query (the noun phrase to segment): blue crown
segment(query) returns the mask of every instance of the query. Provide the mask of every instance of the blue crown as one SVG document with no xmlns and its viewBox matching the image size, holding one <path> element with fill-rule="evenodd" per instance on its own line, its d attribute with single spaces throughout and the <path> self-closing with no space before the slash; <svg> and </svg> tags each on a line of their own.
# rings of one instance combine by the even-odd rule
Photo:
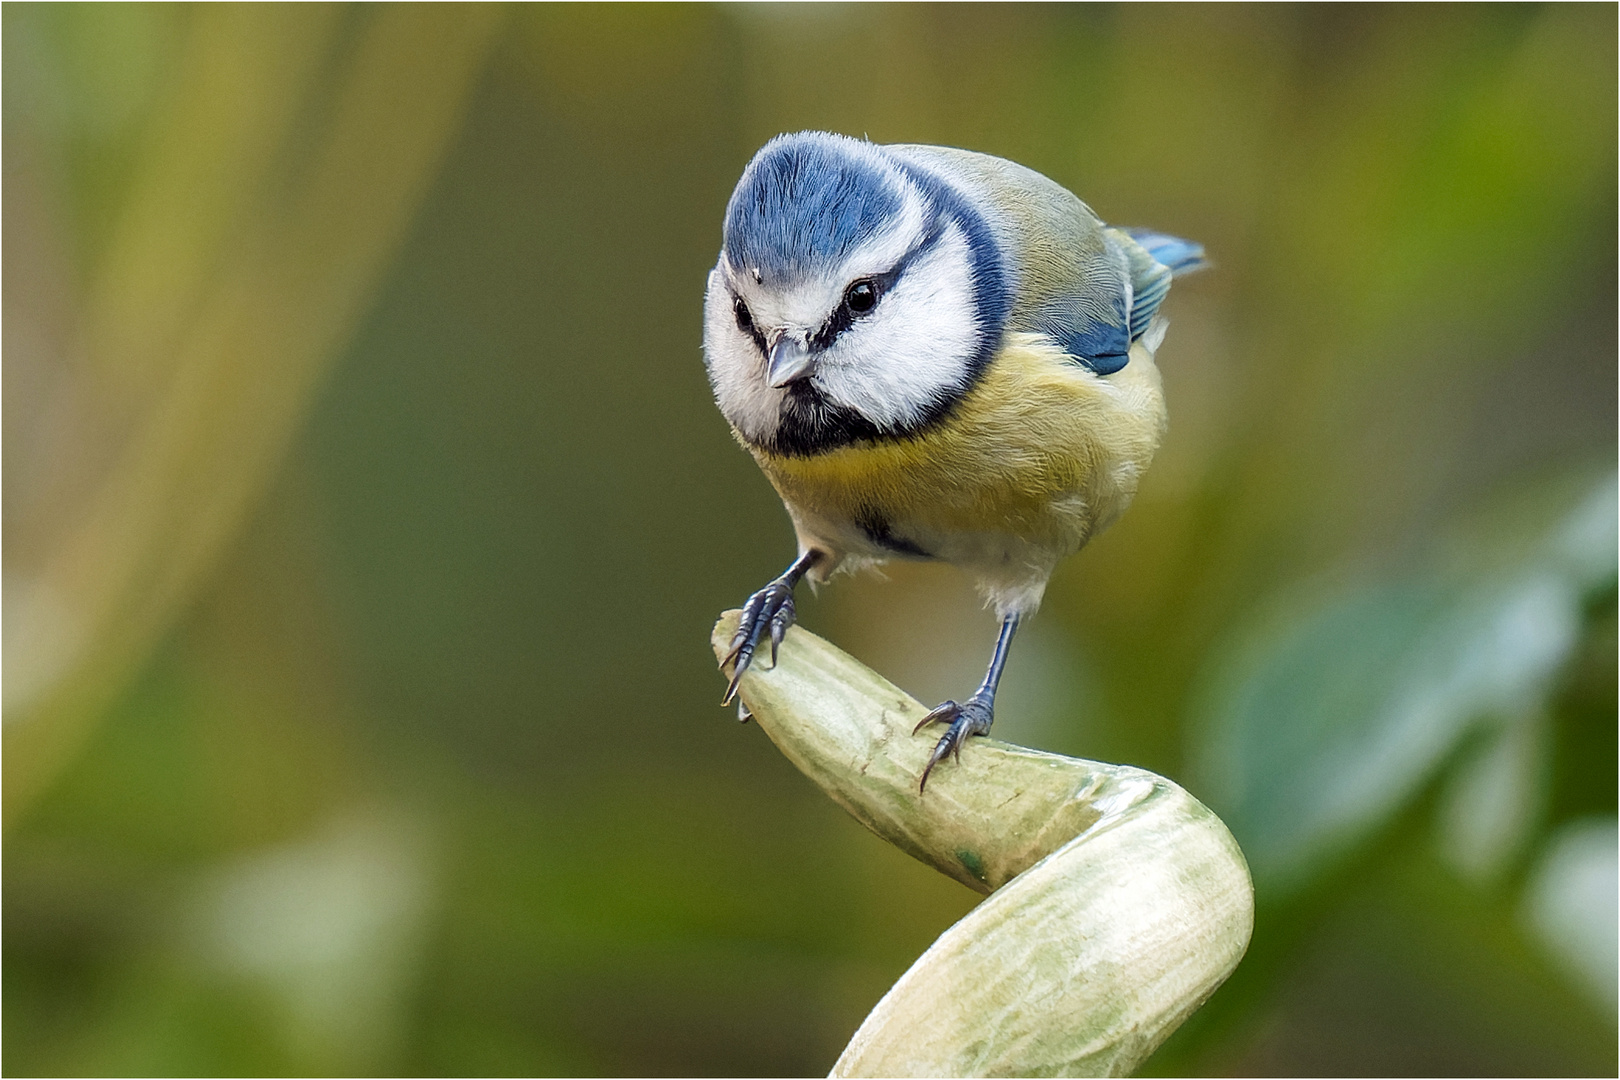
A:
<svg viewBox="0 0 1620 1080">
<path fill-rule="evenodd" d="M 725 253 L 732 266 L 774 280 L 792 280 L 832 268 L 901 211 L 902 197 L 897 184 L 875 159 L 881 150 L 848 137 L 819 132 L 805 132 L 777 137 L 763 147 L 749 164 L 730 201 L 725 219 Z"/>
</svg>

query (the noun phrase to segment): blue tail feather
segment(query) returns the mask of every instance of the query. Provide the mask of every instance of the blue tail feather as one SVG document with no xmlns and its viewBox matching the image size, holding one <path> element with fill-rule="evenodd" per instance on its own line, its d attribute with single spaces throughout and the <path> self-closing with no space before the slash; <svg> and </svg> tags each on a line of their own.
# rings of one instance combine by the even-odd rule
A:
<svg viewBox="0 0 1620 1080">
<path fill-rule="evenodd" d="M 1169 269 L 1176 276 L 1196 270 L 1206 265 L 1204 249 L 1201 244 L 1142 228 L 1125 228 L 1125 232 L 1140 245 L 1157 261 Z"/>
</svg>

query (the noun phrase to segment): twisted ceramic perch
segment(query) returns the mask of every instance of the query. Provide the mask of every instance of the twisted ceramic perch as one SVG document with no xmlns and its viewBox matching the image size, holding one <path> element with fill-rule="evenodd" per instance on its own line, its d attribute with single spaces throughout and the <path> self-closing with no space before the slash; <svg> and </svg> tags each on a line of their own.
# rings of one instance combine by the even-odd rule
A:
<svg viewBox="0 0 1620 1080">
<path fill-rule="evenodd" d="M 788 633 L 775 668 L 759 662 L 743 678 L 739 696 L 768 735 L 793 763 L 875 834 L 990 898 L 938 938 L 873 1009 L 834 1066 L 833 1076 L 1106 1076 L 1131 1072 L 1226 979 L 1246 950 L 1252 926 L 1253 890 L 1242 854 L 1221 821 L 1176 784 L 1146 771 L 1058 756 L 975 738 L 960 759 L 937 767 L 923 795 L 916 784 L 936 736 L 911 732 L 928 709 L 826 641 L 796 627 Z M 722 657 L 738 622 L 735 610 L 720 618 L 711 641 Z"/>
</svg>

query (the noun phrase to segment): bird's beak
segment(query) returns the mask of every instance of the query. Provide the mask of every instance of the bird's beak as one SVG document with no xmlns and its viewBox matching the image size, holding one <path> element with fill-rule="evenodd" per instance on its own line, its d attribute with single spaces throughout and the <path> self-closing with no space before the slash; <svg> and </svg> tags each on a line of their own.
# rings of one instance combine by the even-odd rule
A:
<svg viewBox="0 0 1620 1080">
<path fill-rule="evenodd" d="M 767 359 L 767 381 L 772 388 L 782 388 L 809 375 L 814 365 L 815 355 L 803 339 L 783 332 L 770 347 Z"/>
</svg>

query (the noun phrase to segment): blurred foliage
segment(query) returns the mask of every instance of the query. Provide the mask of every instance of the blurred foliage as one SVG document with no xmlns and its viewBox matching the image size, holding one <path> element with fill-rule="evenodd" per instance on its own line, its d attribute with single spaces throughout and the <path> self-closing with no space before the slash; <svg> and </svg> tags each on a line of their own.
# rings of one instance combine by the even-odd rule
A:
<svg viewBox="0 0 1620 1080">
<path fill-rule="evenodd" d="M 1456 545 L 1477 566 L 1422 569 L 1393 582 L 1357 582 L 1289 617 L 1210 663 L 1216 681 L 1201 712 L 1208 720 L 1197 761 L 1211 799 L 1241 836 L 1254 876 L 1281 895 L 1320 875 L 1322 864 L 1404 805 L 1479 725 L 1495 725 L 1489 736 L 1501 744 L 1473 767 L 1483 773 L 1454 794 L 1452 819 L 1462 860 L 1485 871 L 1524 830 L 1517 818 L 1536 811 L 1525 800 L 1540 791 L 1542 776 L 1514 783 L 1525 769 L 1539 774 L 1546 740 L 1524 734 L 1541 725 L 1554 680 L 1580 644 L 1588 604 L 1614 594 L 1618 482 L 1611 474 L 1571 509 L 1542 496 L 1516 508 L 1522 521 L 1491 516 Z"/>
<path fill-rule="evenodd" d="M 705 640 L 714 617 L 780 569 L 792 547 L 781 507 L 713 410 L 699 360 L 699 301 L 725 198 L 750 153 L 773 133 L 807 127 L 984 149 L 1042 169 L 1116 222 L 1153 225 L 1204 241 L 1217 268 L 1176 286 L 1162 360 L 1172 431 L 1130 514 L 1060 572 L 1007 673 L 998 737 L 1166 772 L 1224 813 L 1253 861 L 1260 905 L 1251 957 L 1149 1066 L 1165 1073 L 1607 1073 L 1615 1071 L 1615 519 L 1616 13 L 1612 6 L 652 7 L 5 6 L 4 29 L 5 1067 L 10 1073 L 821 1073 L 892 980 L 976 898 L 866 834 L 724 711 Z M 976 679 L 995 627 L 948 568 L 900 566 L 883 578 L 841 580 L 801 606 L 806 622 L 925 700 L 957 695 Z"/>
</svg>

